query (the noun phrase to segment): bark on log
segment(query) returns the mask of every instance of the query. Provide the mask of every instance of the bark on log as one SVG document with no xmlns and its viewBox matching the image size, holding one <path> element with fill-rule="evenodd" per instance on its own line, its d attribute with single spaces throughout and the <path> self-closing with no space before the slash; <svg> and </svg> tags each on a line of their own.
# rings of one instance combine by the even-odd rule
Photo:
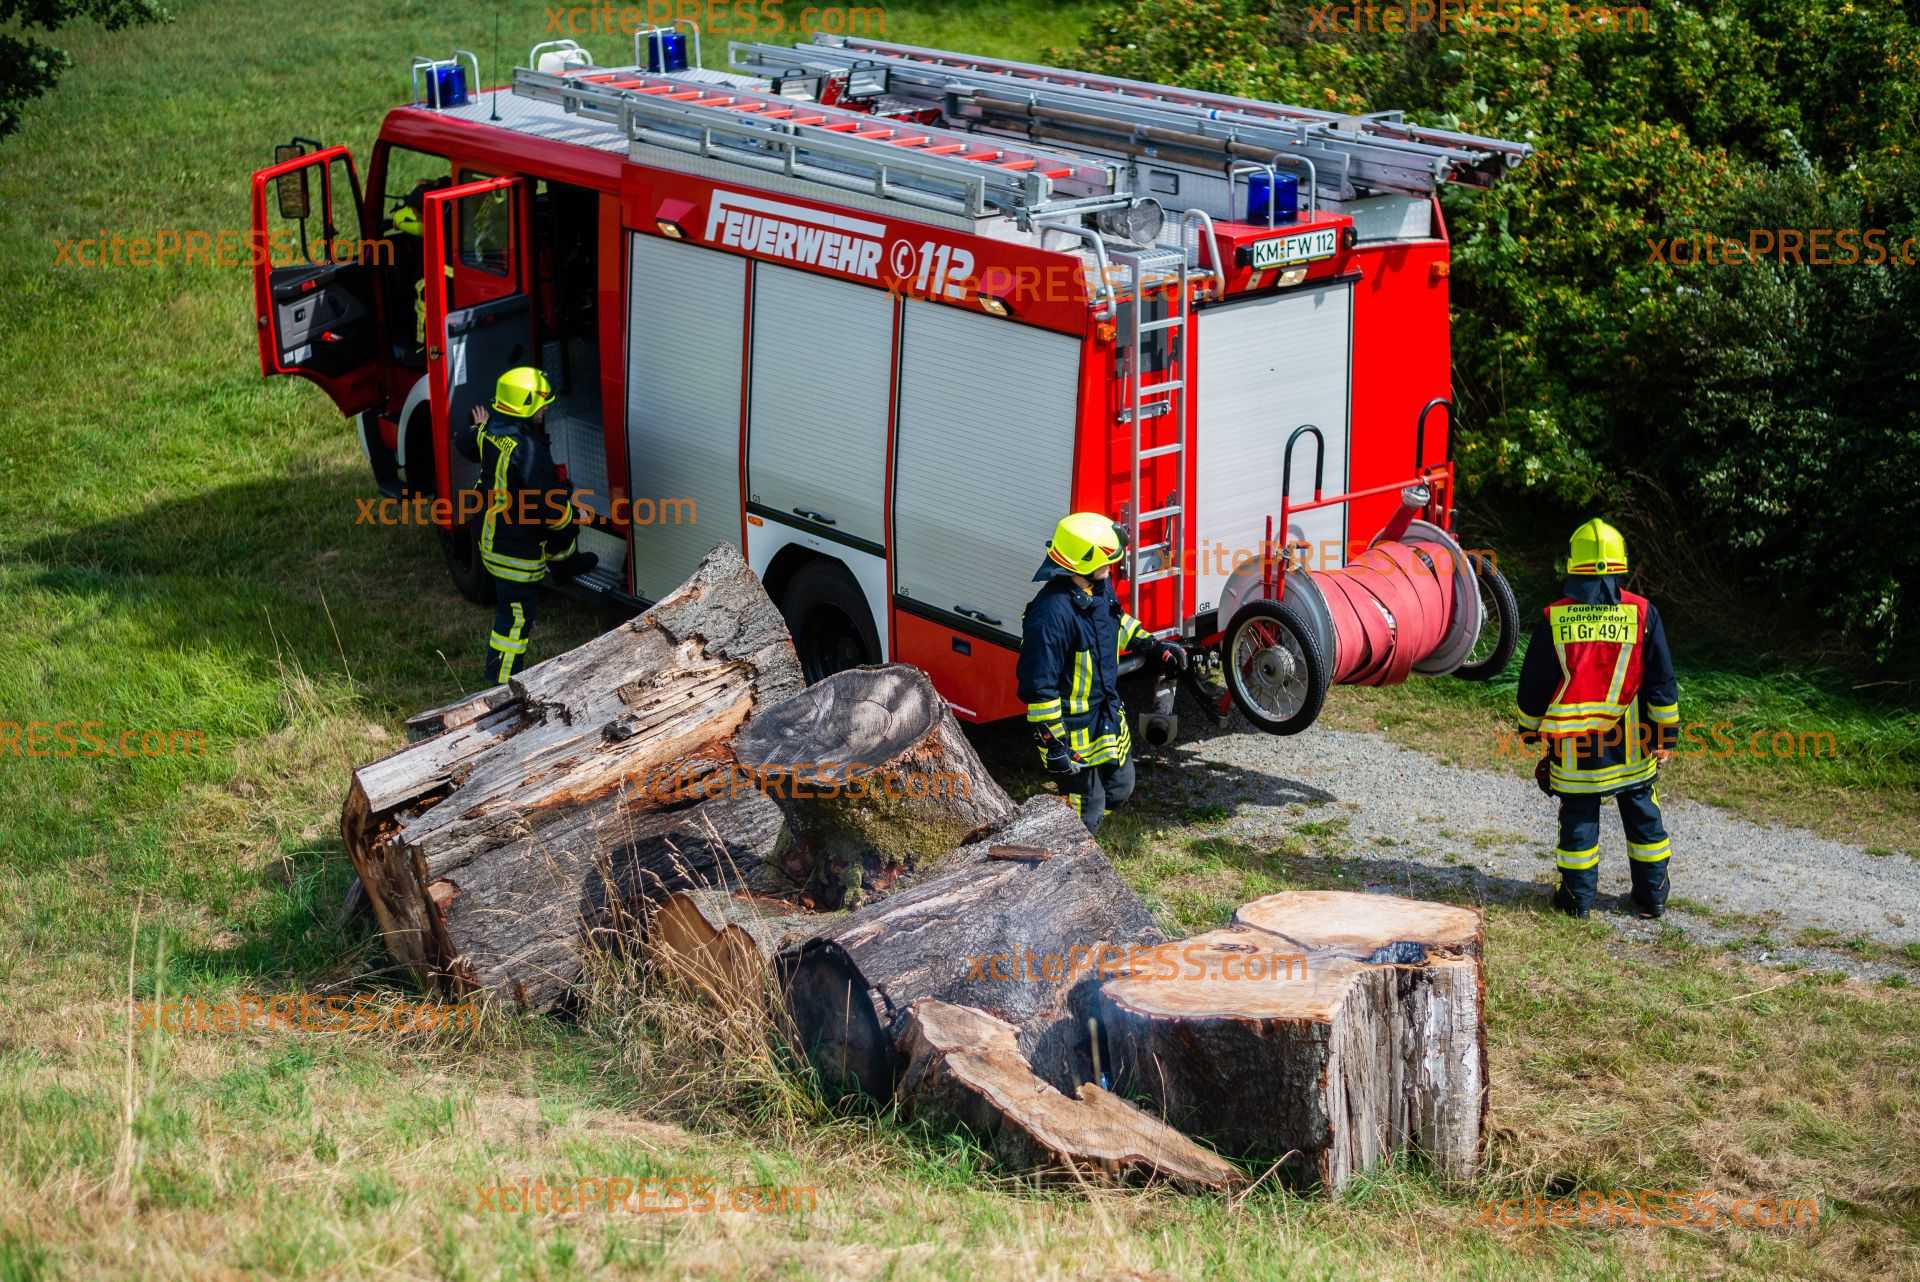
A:
<svg viewBox="0 0 1920 1282">
<path fill-rule="evenodd" d="M 903 876 L 1011 820 L 1016 806 L 986 770 L 926 672 L 898 664 L 843 670 L 759 716 L 736 737 L 734 751 L 742 767 L 755 773 L 783 808 L 801 856 L 812 862 L 811 892 L 821 905 L 853 907 L 894 889 Z"/>
<path fill-rule="evenodd" d="M 704 882 L 776 893 L 792 888 L 777 864 L 786 830 L 777 805 L 738 781 L 730 741 L 751 716 L 801 689 L 801 672 L 782 619 L 737 550 L 716 546 L 687 582 L 646 614 L 586 644 L 529 668 L 504 687 L 435 711 L 445 730 L 355 771 L 342 814 L 343 837 L 390 952 L 426 985 L 452 996 L 485 989 L 536 1011 L 554 1006 L 580 974 L 586 937 L 639 908 L 641 898 Z"/>
<path fill-rule="evenodd" d="M 928 878 L 847 915 L 836 925 L 779 957 L 788 1003 L 799 1036 L 831 1095 L 859 1089 L 879 1099 L 889 1099 L 906 1061 L 900 1045 L 906 1011 L 914 1001 L 929 997 L 986 1011 L 1017 1028 L 1020 1049 L 1040 1077 L 1065 1090 L 1092 1077 L 1086 1022 L 1097 982 L 1088 956 L 1103 941 L 1120 946 L 1161 942 L 1147 909 L 1113 870 L 1071 808 L 1056 796 L 1029 799 L 1012 824 L 945 857 Z M 991 847 L 1009 844 L 1045 848 L 1053 857 L 1038 861 L 989 858 Z"/>
<path fill-rule="evenodd" d="M 908 1061 L 899 1094 L 908 1116 L 971 1129 L 1001 1162 L 1014 1170 L 1064 1169 L 1110 1176 L 1140 1176 L 1163 1179 L 1187 1189 L 1226 1189 L 1244 1183 L 1244 1175 L 1232 1164 L 1096 1084 L 1082 1084 L 1072 1098 L 1036 1076 L 1019 1051 L 1015 1026 L 977 1009 L 924 998 L 908 1010 L 901 1042 Z"/>
<path fill-rule="evenodd" d="M 654 911 L 648 925 L 648 942 L 658 963 L 692 991 L 718 1005 L 765 1001 L 773 990 L 773 960 L 783 948 L 799 943 L 832 922 L 831 916 L 806 911 L 791 902 L 714 888 L 682 890 L 667 896 Z"/>
<path fill-rule="evenodd" d="M 1479 1161 L 1487 1104 L 1480 916 L 1478 911 L 1388 896 L 1333 891 L 1270 895 L 1240 908 L 1232 926 L 1130 958 L 1101 988 L 1102 1032 L 1113 1062 L 1115 1089 L 1148 1098 L 1171 1124 L 1236 1156 L 1279 1161 L 1291 1182 L 1336 1190 L 1353 1175 L 1403 1147 L 1421 1149 L 1448 1177 L 1465 1178 Z"/>
</svg>

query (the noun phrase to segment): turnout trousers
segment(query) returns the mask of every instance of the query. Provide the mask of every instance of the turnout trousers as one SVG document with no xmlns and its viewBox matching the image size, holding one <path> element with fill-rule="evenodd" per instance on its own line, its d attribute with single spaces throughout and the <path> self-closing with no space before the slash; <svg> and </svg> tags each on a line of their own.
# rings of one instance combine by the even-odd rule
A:
<svg viewBox="0 0 1920 1282">
<path fill-rule="evenodd" d="M 1061 789 L 1091 833 L 1096 832 L 1107 811 L 1121 806 L 1131 797 L 1135 783 L 1135 772 L 1133 760 L 1129 756 L 1123 759 L 1089 766 L 1062 780 Z"/>
<path fill-rule="evenodd" d="M 495 577 L 496 611 L 486 653 L 486 671 L 489 682 L 496 685 L 506 683 L 510 677 L 524 667 L 540 585 Z"/>
<path fill-rule="evenodd" d="M 1559 843 L 1555 853 L 1564 897 L 1581 912 L 1590 909 L 1597 893 L 1599 856 L 1599 831 L 1601 804 L 1610 795 L 1617 800 L 1629 851 L 1633 903 L 1638 907 L 1657 911 L 1663 909 L 1668 893 L 1668 866 L 1672 847 L 1663 823 L 1655 783 L 1647 781 L 1613 794 L 1560 794 Z"/>
</svg>

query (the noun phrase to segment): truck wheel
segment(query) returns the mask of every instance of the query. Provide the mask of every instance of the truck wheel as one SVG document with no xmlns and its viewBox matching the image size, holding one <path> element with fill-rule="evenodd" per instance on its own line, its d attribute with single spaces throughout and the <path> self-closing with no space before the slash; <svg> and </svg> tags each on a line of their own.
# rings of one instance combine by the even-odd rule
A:
<svg viewBox="0 0 1920 1282">
<path fill-rule="evenodd" d="M 1476 565 L 1476 577 L 1482 605 L 1481 631 L 1463 664 L 1452 675 L 1470 681 L 1486 681 L 1498 675 L 1505 669 L 1517 646 L 1518 610 L 1515 594 L 1502 574 L 1492 564 Z"/>
<path fill-rule="evenodd" d="M 494 581 L 481 562 L 479 551 L 479 529 L 481 517 L 476 515 L 451 531 L 440 528 L 436 530 L 453 583 L 462 596 L 476 604 L 491 605 L 495 601 Z"/>
<path fill-rule="evenodd" d="M 1222 653 L 1229 692 L 1244 716 L 1264 732 L 1286 735 L 1298 733 L 1312 724 L 1323 705 L 1330 678 L 1330 663 L 1320 644 L 1318 632 L 1291 600 L 1260 599 L 1248 603 L 1236 613 L 1226 632 Z"/>
<path fill-rule="evenodd" d="M 806 682 L 810 685 L 845 669 L 880 662 L 880 644 L 864 594 L 849 572 L 835 561 L 815 560 L 798 570 L 783 595 L 781 609 L 795 644 Z"/>
</svg>

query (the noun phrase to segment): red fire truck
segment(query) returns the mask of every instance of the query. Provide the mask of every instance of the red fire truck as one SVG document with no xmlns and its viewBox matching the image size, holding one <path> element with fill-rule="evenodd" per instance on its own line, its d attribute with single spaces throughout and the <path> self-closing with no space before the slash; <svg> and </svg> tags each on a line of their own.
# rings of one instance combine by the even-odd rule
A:
<svg viewBox="0 0 1920 1282">
<path fill-rule="evenodd" d="M 920 665 L 967 721 L 1019 715 L 1014 674 L 1022 611 L 1054 521 L 1073 509 L 1110 513 L 1130 539 L 1116 587 L 1143 624 L 1225 660 L 1227 686 L 1258 725 L 1289 730 L 1291 668 L 1311 655 L 1291 615 L 1251 609 L 1273 593 L 1268 548 L 1286 495 L 1284 541 L 1333 566 L 1396 512 L 1409 485 L 1442 527 L 1450 509 L 1448 242 L 1436 191 L 1444 181 L 1487 187 L 1531 148 L 1407 123 L 1394 112 L 1358 117 L 884 42 L 824 36 L 791 47 L 733 43 L 725 72 L 700 67 L 698 29 L 660 28 L 636 35 L 633 65 L 602 67 L 571 40 L 537 45 L 506 86 L 481 91 L 474 56 L 414 60 L 414 100 L 384 118 L 363 185 L 348 149 L 295 139 L 252 179 L 254 230 L 308 246 L 306 263 L 255 268 L 262 371 L 314 380 L 357 425 L 380 490 L 391 497 L 455 496 L 478 482 L 448 437 L 509 366 L 538 364 L 556 386 L 549 435 L 592 520 L 581 544 L 601 557 L 595 588 L 645 604 L 673 589 L 716 541 L 735 541 L 788 617 L 809 678 L 884 659 Z M 453 581 L 472 599 L 487 597 L 471 525 L 450 501 L 436 508 Z M 1290 477 L 1289 441 L 1305 424 L 1321 455 Z M 346 241 L 392 245 L 371 261 L 333 252 Z M 1495 611 L 1474 606 L 1471 632 L 1485 631 Z"/>
</svg>

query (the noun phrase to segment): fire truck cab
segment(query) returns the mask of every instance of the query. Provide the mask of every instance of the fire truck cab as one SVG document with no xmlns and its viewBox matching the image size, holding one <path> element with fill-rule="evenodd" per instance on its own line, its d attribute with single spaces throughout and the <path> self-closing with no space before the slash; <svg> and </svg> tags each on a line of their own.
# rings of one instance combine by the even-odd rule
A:
<svg viewBox="0 0 1920 1282">
<path fill-rule="evenodd" d="M 1054 521 L 1074 509 L 1109 513 L 1129 538 L 1115 589 L 1149 629 L 1216 651 L 1262 586 L 1275 539 L 1335 567 L 1394 511 L 1405 478 L 1432 477 L 1448 454 L 1448 240 L 1435 192 L 1443 181 L 1488 186 L 1531 148 L 1408 124 L 1393 113 L 1357 117 L 883 42 L 824 36 L 794 47 L 733 43 L 727 72 L 701 69 L 697 28 L 640 31 L 630 65 L 603 67 L 571 40 L 537 45 L 507 85 L 480 91 L 477 58 L 415 59 L 413 100 L 386 115 L 362 182 L 349 151 L 296 139 L 252 179 L 255 234 L 294 236 L 305 261 L 255 267 L 262 372 L 312 379 L 353 419 L 383 495 L 430 499 L 455 584 L 477 601 L 491 590 L 474 548 L 476 470 L 449 443 L 506 367 L 538 364 L 556 387 L 548 431 L 587 519 L 580 546 L 600 556 L 592 587 L 645 605 L 671 591 L 719 540 L 739 545 L 790 623 L 809 680 L 864 662 L 918 664 L 965 720 L 1021 714 L 1013 677 L 1024 607 Z M 1321 454 L 1289 478 L 1285 447 L 1298 426 L 1313 425 Z M 1286 495 L 1295 503 L 1344 496 L 1272 529 Z"/>
</svg>

